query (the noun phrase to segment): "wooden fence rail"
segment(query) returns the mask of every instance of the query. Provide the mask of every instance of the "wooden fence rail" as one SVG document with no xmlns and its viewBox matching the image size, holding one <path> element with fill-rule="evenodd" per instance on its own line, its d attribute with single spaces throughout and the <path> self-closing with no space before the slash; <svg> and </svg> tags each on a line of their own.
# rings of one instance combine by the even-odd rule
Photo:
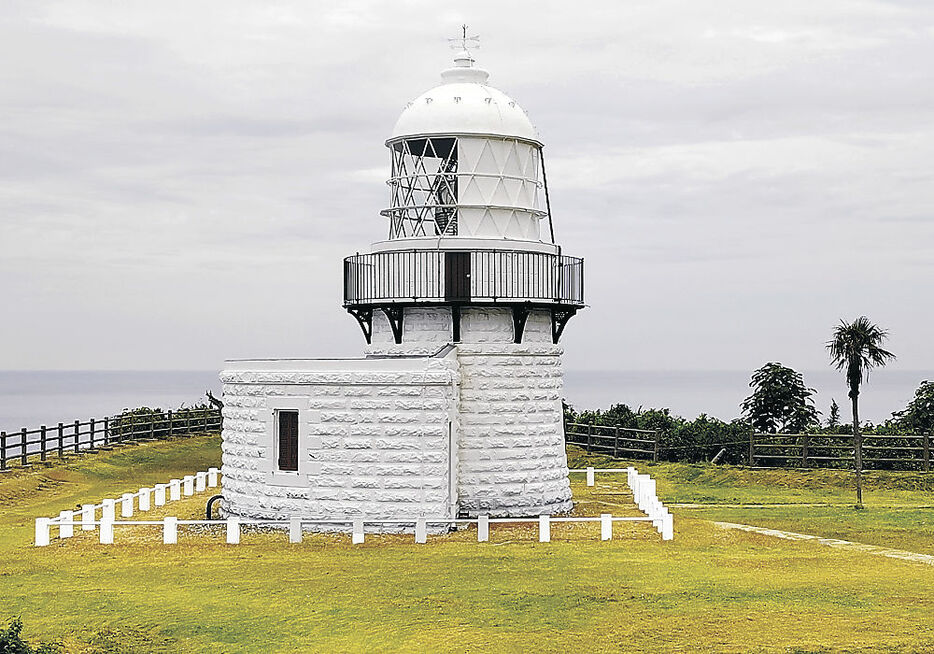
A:
<svg viewBox="0 0 934 654">
<path fill-rule="evenodd" d="M 609 454 L 618 459 L 622 453 L 623 458 L 632 459 L 648 459 L 654 461 L 658 461 L 659 443 L 659 434 L 657 430 L 642 430 L 610 426 L 596 425 L 568 422 L 565 426 L 565 436 L 566 442 L 579 445 L 588 451 Z"/>
<path fill-rule="evenodd" d="M 666 444 L 662 433 L 656 430 L 640 430 L 613 426 L 566 422 L 565 427 L 566 442 L 583 447 L 586 451 L 612 455 L 616 458 L 678 461 L 683 460 L 708 460 L 722 449 L 732 452 L 731 461 L 759 467 L 832 468 L 854 468 L 854 437 L 850 434 L 787 434 L 753 433 L 723 442 L 700 442 L 688 444 Z M 863 451 L 864 469 L 914 470 L 930 472 L 932 460 L 932 436 L 927 434 L 895 435 L 863 434 Z"/>
<path fill-rule="evenodd" d="M 23 467 L 29 466 L 30 458 L 46 462 L 50 453 L 62 458 L 68 453 L 94 452 L 126 441 L 151 440 L 218 430 L 221 424 L 221 412 L 216 408 L 203 409 L 182 409 L 178 411 L 156 412 L 144 414 L 129 413 L 97 419 L 67 423 L 60 422 L 55 426 L 42 426 L 31 429 L 24 427 L 17 432 L 0 431 L 0 472 L 8 471 L 14 462 Z"/>
</svg>

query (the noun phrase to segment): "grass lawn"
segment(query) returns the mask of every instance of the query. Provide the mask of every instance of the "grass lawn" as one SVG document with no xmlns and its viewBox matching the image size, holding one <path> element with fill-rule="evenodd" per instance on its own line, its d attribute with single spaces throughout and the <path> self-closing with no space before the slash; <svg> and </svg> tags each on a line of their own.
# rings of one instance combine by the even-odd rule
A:
<svg viewBox="0 0 934 654">
<path fill-rule="evenodd" d="M 477 544 L 473 530 L 429 538 L 428 545 L 414 545 L 411 536 L 369 536 L 363 546 L 351 546 L 345 535 L 307 535 L 302 545 L 289 545 L 283 533 L 244 533 L 241 545 L 225 546 L 222 534 L 181 532 L 178 546 L 162 546 L 157 528 L 117 528 L 115 546 L 99 546 L 95 531 L 45 548 L 31 547 L 34 518 L 218 465 L 219 438 L 209 436 L 132 446 L 0 476 L 0 617 L 22 615 L 29 640 L 59 640 L 71 652 L 552 651 L 934 651 L 934 567 L 715 527 L 711 520 L 728 520 L 932 553 L 934 511 L 934 498 L 934 475 L 869 475 L 866 510 L 853 510 L 850 476 L 837 472 L 762 471 L 723 467 L 639 463 L 640 469 L 657 477 L 660 498 L 687 506 L 675 509 L 675 541 L 665 543 L 646 525 L 617 525 L 612 542 L 598 541 L 598 525 L 556 527 L 551 544 L 538 544 L 534 527 L 493 527 L 491 543 Z M 571 479 L 579 514 L 633 514 L 623 475 L 601 475 L 592 489 L 578 473 Z M 208 493 L 164 508 L 181 517 L 200 517 Z M 571 451 L 572 465 L 626 465 Z"/>
</svg>

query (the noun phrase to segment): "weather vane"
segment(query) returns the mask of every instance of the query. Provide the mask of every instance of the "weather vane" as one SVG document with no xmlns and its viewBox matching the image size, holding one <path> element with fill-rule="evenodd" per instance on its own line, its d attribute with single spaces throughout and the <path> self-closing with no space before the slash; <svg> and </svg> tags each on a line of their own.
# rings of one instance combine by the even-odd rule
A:
<svg viewBox="0 0 934 654">
<path fill-rule="evenodd" d="M 467 32 L 468 27 L 465 23 L 462 27 L 462 36 L 447 39 L 451 44 L 452 49 L 468 51 L 471 49 L 479 49 L 479 35 L 468 36 Z"/>
</svg>

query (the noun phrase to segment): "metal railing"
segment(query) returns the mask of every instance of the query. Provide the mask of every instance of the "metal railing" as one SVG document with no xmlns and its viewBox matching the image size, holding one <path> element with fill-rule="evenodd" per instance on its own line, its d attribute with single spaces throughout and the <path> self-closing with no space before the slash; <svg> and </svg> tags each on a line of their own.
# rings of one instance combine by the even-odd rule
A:
<svg viewBox="0 0 934 654">
<path fill-rule="evenodd" d="M 583 306 L 583 259 L 548 253 L 522 251 L 478 250 L 459 252 L 435 250 L 407 250 L 354 255 L 344 259 L 344 306 L 379 303 L 426 302 L 447 302 L 455 298 L 459 301 L 506 303 L 525 302 Z M 459 259 L 457 271 L 453 267 L 454 259 L 446 255 L 469 255 L 469 263 Z"/>
<path fill-rule="evenodd" d="M 50 454 L 63 458 L 68 453 L 90 452 L 128 441 L 165 438 L 220 430 L 222 412 L 214 408 L 201 409 L 183 409 L 176 411 L 139 413 L 129 412 L 100 419 L 91 419 L 29 429 L 25 427 L 17 432 L 0 431 L 0 472 L 7 471 L 14 462 L 22 466 L 28 466 L 30 459 L 47 461 Z"/>
</svg>

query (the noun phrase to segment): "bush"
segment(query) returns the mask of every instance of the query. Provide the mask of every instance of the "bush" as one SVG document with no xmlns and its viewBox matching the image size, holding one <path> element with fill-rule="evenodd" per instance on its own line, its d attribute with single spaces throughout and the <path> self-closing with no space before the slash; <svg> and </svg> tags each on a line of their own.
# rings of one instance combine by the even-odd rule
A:
<svg viewBox="0 0 934 654">
<path fill-rule="evenodd" d="M 53 643 L 42 643 L 36 646 L 32 646 L 24 640 L 21 635 L 23 624 L 20 618 L 17 617 L 11 620 L 7 628 L 0 630 L 0 654 L 55 654 L 60 653 L 62 649 L 60 645 Z"/>
</svg>

